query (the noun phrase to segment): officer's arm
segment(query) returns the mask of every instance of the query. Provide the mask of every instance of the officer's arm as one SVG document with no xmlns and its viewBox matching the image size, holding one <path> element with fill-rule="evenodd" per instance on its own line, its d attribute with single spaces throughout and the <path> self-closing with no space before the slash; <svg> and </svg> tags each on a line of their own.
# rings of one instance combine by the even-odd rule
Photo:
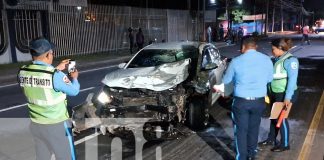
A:
<svg viewBox="0 0 324 160">
<path fill-rule="evenodd" d="M 273 71 L 274 73 L 273 68 L 273 61 L 272 63 L 271 59 L 269 59 L 268 63 L 267 67 L 268 66 L 269 75 L 268 76 L 268 83 L 272 83 L 271 82 L 273 79 L 273 73 L 274 75 Z"/>
<path fill-rule="evenodd" d="M 287 71 L 288 76 L 287 81 L 287 87 L 285 97 L 285 99 L 290 100 L 291 100 L 292 97 L 294 93 L 295 87 L 296 85 L 297 87 L 297 81 L 298 73 L 299 63 L 297 58 L 293 57 L 286 60 L 285 59 L 284 66 Z"/>
<path fill-rule="evenodd" d="M 80 87 L 80 85 L 77 79 L 73 79 L 71 82 L 69 79 L 63 72 L 59 71 L 58 71 L 54 73 L 53 82 L 55 91 L 60 91 L 70 96 L 75 96 L 79 93 Z"/>
<path fill-rule="evenodd" d="M 228 84 L 233 81 L 234 77 L 234 60 L 232 60 L 232 61 L 229 65 L 226 71 L 224 77 L 223 75 L 223 79 L 222 79 L 224 84 Z"/>
</svg>

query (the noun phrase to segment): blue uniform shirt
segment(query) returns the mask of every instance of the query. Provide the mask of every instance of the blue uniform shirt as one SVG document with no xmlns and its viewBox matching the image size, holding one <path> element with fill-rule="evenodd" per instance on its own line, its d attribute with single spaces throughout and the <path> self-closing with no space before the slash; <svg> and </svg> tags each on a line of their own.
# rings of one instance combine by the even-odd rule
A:
<svg viewBox="0 0 324 160">
<path fill-rule="evenodd" d="M 233 82 L 234 86 L 234 96 L 241 97 L 264 97 L 267 93 L 267 83 L 271 82 L 273 78 L 273 64 L 271 60 L 268 56 L 256 51 L 257 50 L 250 49 L 243 54 L 233 59 L 229 65 L 223 78 L 223 83 L 226 84 Z"/>
<path fill-rule="evenodd" d="M 284 68 L 286 69 L 288 78 L 287 79 L 287 85 L 285 93 L 285 99 L 290 100 L 291 100 L 297 85 L 297 81 L 298 73 L 299 63 L 297 58 L 295 57 L 290 57 L 284 61 Z M 278 60 L 279 58 L 275 59 Z"/>
<path fill-rule="evenodd" d="M 69 96 L 74 96 L 78 94 L 80 89 L 80 85 L 77 79 L 73 79 L 71 82 L 68 78 L 62 71 L 56 71 L 53 76 L 53 87 L 56 91 L 60 91 L 68 95 Z M 48 66 L 53 67 L 52 65 L 45 63 L 41 61 L 33 61 L 34 64 L 44 65 Z"/>
</svg>

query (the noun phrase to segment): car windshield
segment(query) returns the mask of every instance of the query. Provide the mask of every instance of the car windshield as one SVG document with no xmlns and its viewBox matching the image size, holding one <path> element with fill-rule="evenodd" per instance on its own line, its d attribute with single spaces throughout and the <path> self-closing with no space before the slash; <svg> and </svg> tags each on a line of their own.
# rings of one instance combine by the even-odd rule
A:
<svg viewBox="0 0 324 160">
<path fill-rule="evenodd" d="M 171 49 L 145 49 L 147 50 L 143 50 L 139 53 L 136 56 L 130 63 L 128 67 L 128 68 L 145 67 L 149 67 L 161 65 L 166 63 L 170 63 L 182 60 L 188 58 L 192 57 L 193 53 L 194 52 L 183 52 L 182 50 L 178 49 L 169 50 Z"/>
</svg>

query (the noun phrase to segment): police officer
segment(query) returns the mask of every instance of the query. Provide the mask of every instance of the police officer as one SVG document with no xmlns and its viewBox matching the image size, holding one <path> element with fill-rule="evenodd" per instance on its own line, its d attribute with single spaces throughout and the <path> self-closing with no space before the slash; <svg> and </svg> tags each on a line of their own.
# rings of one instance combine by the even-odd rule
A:
<svg viewBox="0 0 324 160">
<path fill-rule="evenodd" d="M 229 65 L 223 78 L 223 83 L 226 85 L 233 82 L 234 86 L 234 99 L 232 107 L 232 118 L 234 125 L 234 134 L 236 150 L 236 159 L 239 160 L 254 159 L 256 153 L 259 127 L 261 120 L 262 113 L 265 108 L 265 98 L 267 91 L 267 84 L 271 82 L 273 78 L 273 69 L 271 59 L 267 56 L 255 50 L 257 47 L 255 39 L 252 37 L 248 37 L 243 40 L 242 50 L 241 51 L 243 54 L 233 59 Z"/>
<path fill-rule="evenodd" d="M 271 102 L 283 102 L 287 106 L 296 101 L 297 97 L 297 81 L 299 64 L 298 59 L 291 54 L 288 50 L 291 48 L 292 44 L 291 39 L 284 38 L 280 39 L 275 39 L 271 42 L 272 46 L 272 52 L 275 57 L 274 72 L 274 79 L 271 83 L 270 92 L 270 96 Z M 282 125 L 280 127 L 281 140 L 278 145 L 276 139 L 278 132 L 279 128 L 276 129 L 277 119 L 272 119 L 270 125 L 270 132 L 267 139 L 259 143 L 260 146 L 275 145 L 271 150 L 275 152 L 281 152 L 290 149 L 289 144 L 289 125 L 287 119 L 283 119 Z"/>
<path fill-rule="evenodd" d="M 71 72 L 70 75 L 71 81 L 62 71 L 69 62 L 69 60 L 63 60 L 55 69 L 52 65 L 53 59 L 53 44 L 43 38 L 33 40 L 30 44 L 30 52 L 33 60 L 32 64 L 22 66 L 19 72 L 18 77 L 19 82 L 26 97 L 28 102 L 29 114 L 32 121 L 30 127 L 36 146 L 36 160 L 50 160 L 52 152 L 57 160 L 62 160 L 75 159 L 75 153 L 72 134 L 71 131 L 71 124 L 69 120 L 69 115 L 67 109 L 67 103 L 66 96 L 76 96 L 79 92 L 80 86 L 78 80 L 78 71 Z"/>
</svg>

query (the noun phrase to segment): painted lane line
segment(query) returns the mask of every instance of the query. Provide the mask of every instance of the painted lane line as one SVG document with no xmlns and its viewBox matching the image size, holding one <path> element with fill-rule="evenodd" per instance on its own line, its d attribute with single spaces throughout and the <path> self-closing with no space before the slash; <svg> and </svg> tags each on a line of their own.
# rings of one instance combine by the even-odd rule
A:
<svg viewBox="0 0 324 160">
<path fill-rule="evenodd" d="M 111 68 L 115 67 L 118 65 L 115 65 L 111 66 L 103 67 L 91 69 L 78 72 L 81 74 L 81 73 L 85 73 L 99 70 Z M 0 89 L 3 88 L 14 86 L 19 84 L 17 83 L 13 83 L 15 84 L 11 84 L 0 86 Z"/>
<path fill-rule="evenodd" d="M 97 68 L 86 70 L 78 72 L 80 73 L 85 73 L 99 70 L 111 68 L 118 66 L 116 65 L 112 65 L 114 66 L 110 66 Z"/>
<path fill-rule="evenodd" d="M 0 110 L 0 113 L 3 112 L 14 109 L 19 108 L 25 106 L 27 106 L 27 103 L 26 103 L 24 104 L 23 104 L 15 106 L 10 107 L 3 109 Z M 79 91 L 82 92 L 94 89 L 96 87 L 90 87 L 88 88 L 86 88 Z"/>
<path fill-rule="evenodd" d="M 88 87 L 90 88 L 81 89 L 80 92 L 82 92 L 94 89 L 96 87 Z"/>
<path fill-rule="evenodd" d="M 89 140 L 96 137 L 102 133 L 95 132 L 97 133 L 94 133 L 90 135 L 78 140 L 74 142 L 74 145 L 77 145 Z"/>
<path fill-rule="evenodd" d="M 24 104 L 23 104 L 15 106 L 10 107 L 3 109 L 0 110 L 0 113 L 3 112 L 14 109 L 19 108 L 25 106 L 27 106 L 27 103 L 26 103 Z"/>
<path fill-rule="evenodd" d="M 316 134 L 321 118 L 324 106 L 324 90 L 321 96 L 320 101 L 318 105 L 309 128 L 305 139 L 300 153 L 299 152 L 298 160 L 306 160 L 310 158 L 309 156 L 310 156 L 312 145 L 315 138 Z"/>
<path fill-rule="evenodd" d="M 11 84 L 0 86 L 0 90 L 2 88 L 14 86 L 19 84 L 17 83 L 14 84 Z"/>
</svg>

